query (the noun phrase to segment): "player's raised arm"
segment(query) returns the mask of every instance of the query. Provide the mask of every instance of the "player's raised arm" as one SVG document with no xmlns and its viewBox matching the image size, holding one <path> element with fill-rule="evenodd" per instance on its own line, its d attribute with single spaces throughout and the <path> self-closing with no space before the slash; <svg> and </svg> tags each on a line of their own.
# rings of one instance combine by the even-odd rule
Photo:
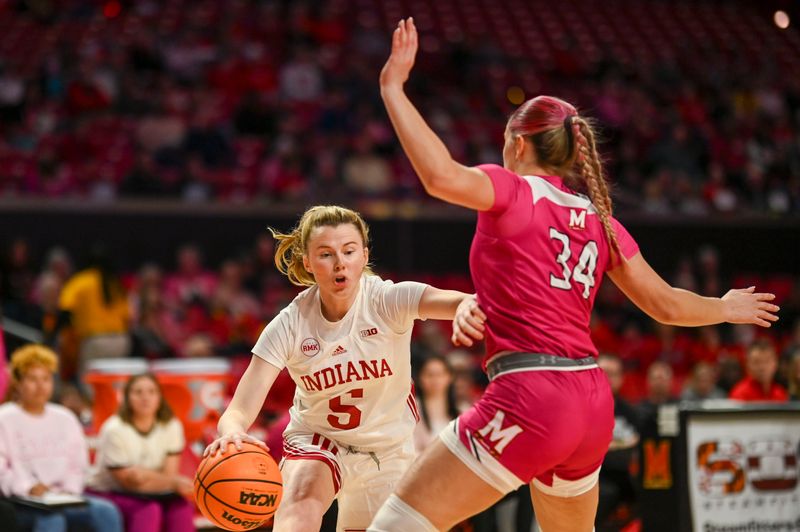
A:
<svg viewBox="0 0 800 532">
<path fill-rule="evenodd" d="M 778 318 L 775 314 L 780 308 L 771 303 L 775 296 L 769 293 L 755 293 L 754 288 L 730 290 L 723 298 L 704 297 L 689 291 L 672 287 L 657 274 L 638 252 L 626 262 L 608 272 L 609 277 L 636 305 L 654 319 L 662 323 L 680 326 L 703 326 L 726 322 L 735 323 L 749 323 L 769 328 Z"/>
<path fill-rule="evenodd" d="M 219 437 L 206 448 L 204 455 L 213 454 L 218 450 L 224 454 L 229 443 L 234 443 L 237 450 L 241 450 L 241 443 L 245 441 L 256 444 L 267 450 L 265 443 L 250 436 L 246 432 L 254 422 L 272 385 L 280 372 L 280 369 L 257 356 L 252 356 L 251 360 L 236 389 L 233 398 L 218 422 L 218 431 Z"/>
<path fill-rule="evenodd" d="M 392 39 L 392 52 L 380 75 L 381 94 L 391 122 L 405 151 L 427 192 L 433 196 L 458 205 L 477 210 L 486 210 L 492 207 L 494 200 L 494 190 L 488 176 L 479 169 L 464 166 L 453 160 L 447 148 L 425 121 L 403 91 L 403 87 L 413 66 L 418 46 L 417 31 L 412 18 L 400 21 Z"/>
</svg>

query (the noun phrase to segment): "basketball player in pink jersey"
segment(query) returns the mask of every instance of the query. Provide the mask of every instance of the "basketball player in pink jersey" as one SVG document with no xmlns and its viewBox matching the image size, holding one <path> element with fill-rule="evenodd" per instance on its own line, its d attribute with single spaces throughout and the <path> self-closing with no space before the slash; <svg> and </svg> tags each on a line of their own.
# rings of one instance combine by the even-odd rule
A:
<svg viewBox="0 0 800 532">
<path fill-rule="evenodd" d="M 419 418 L 412 388 L 410 357 L 410 340 L 414 319 L 453 319 L 458 305 L 475 297 L 460 292 L 440 290 L 422 283 L 384 281 L 372 273 L 368 265 L 368 226 L 357 212 L 337 206 L 310 207 L 291 234 L 273 234 L 279 240 L 275 258 L 279 269 L 296 285 L 310 287 L 302 292 L 267 325 L 253 349 L 254 355 L 218 425 L 220 437 L 208 447 L 206 453 L 224 452 L 232 441 L 238 449 L 243 441 L 266 445 L 246 434 L 279 372 L 286 367 L 297 385 L 289 424 L 284 433 L 283 463 L 284 495 L 276 514 L 273 530 L 287 532 L 318 531 L 326 509 L 336 497 L 339 503 L 337 531 L 363 531 L 415 457 L 412 432 Z"/>
<path fill-rule="evenodd" d="M 683 326 L 698 326 L 723 322 L 752 323 L 767 327 L 776 319 L 772 295 L 754 293 L 754 289 L 732 290 L 721 298 L 702 297 L 670 286 L 649 267 L 633 238 L 612 215 L 612 206 L 590 123 L 567 102 L 544 95 L 525 102 L 508 120 L 503 151 L 504 167 L 489 164 L 471 168 L 457 164 L 402 90 L 415 60 L 417 33 L 412 19 L 401 21 L 393 36 L 392 53 L 380 76 L 381 94 L 397 135 L 426 190 L 434 197 L 479 211 L 469 264 L 480 306 L 486 316 L 485 331 L 487 354 L 484 364 L 491 382 L 481 400 L 442 432 L 438 441 L 426 450 L 383 506 L 368 529 L 375 532 L 442 531 L 489 506 L 524 483 L 530 483 L 535 514 L 544 532 L 591 532 L 597 506 L 599 469 L 611 440 L 613 424 L 613 398 L 606 379 L 595 362 L 596 350 L 589 337 L 589 315 L 604 272 L 636 305 L 658 321 Z M 458 310 L 456 328 L 474 320 L 466 305 Z"/>
</svg>

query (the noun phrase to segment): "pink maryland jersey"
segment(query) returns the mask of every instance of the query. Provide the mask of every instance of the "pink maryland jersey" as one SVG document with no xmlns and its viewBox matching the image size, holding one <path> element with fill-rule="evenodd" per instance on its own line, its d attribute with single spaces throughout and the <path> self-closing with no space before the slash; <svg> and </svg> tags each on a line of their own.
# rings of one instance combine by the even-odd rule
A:
<svg viewBox="0 0 800 532">
<path fill-rule="evenodd" d="M 427 285 L 414 282 L 393 283 L 372 275 L 363 275 L 355 301 L 346 315 L 337 322 L 329 322 L 322 314 L 318 287 L 314 286 L 302 292 L 267 325 L 253 349 L 253 353 L 278 368 L 286 367 L 297 385 L 288 430 L 299 430 L 321 434 L 342 445 L 371 450 L 395 445 L 411 437 L 418 415 L 413 393 L 410 366 L 410 338 L 414 320 L 419 318 L 418 309 L 420 299 Z"/>
<path fill-rule="evenodd" d="M 480 213 L 470 255 L 471 272 L 481 307 L 488 316 L 486 342 L 488 359 L 497 352 L 505 350 L 546 353 L 572 358 L 579 358 L 597 354 L 589 333 L 590 314 L 597 291 L 605 271 L 611 267 L 609 248 L 602 225 L 590 199 L 569 189 L 558 176 L 519 176 L 497 165 L 483 165 L 479 167 L 491 178 L 495 193 L 493 208 Z M 638 245 L 620 223 L 612 220 L 623 254 L 629 259 L 638 252 Z"/>
</svg>

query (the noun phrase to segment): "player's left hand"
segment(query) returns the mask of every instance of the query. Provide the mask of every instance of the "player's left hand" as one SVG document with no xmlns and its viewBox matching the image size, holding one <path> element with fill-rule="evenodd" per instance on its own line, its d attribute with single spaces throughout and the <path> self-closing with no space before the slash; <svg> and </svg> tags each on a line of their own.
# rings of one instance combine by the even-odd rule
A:
<svg viewBox="0 0 800 532">
<path fill-rule="evenodd" d="M 400 21 L 393 34 L 391 54 L 380 74 L 380 84 L 381 88 L 402 87 L 407 80 L 410 72 L 413 67 L 418 47 L 418 35 L 412 16 Z"/>
<path fill-rule="evenodd" d="M 747 324 L 753 324 L 767 328 L 774 322 L 778 320 L 776 313 L 781 309 L 770 302 L 775 299 L 775 295 L 771 293 L 755 293 L 755 286 L 744 289 L 731 289 L 721 298 L 725 308 L 725 321 L 730 323 Z"/>
<path fill-rule="evenodd" d="M 218 451 L 222 454 L 225 454 L 229 445 L 234 445 L 235 451 L 241 451 L 243 442 L 251 443 L 260 447 L 268 452 L 269 448 L 264 442 L 244 432 L 235 432 L 220 436 L 208 445 L 204 451 L 203 457 L 215 455 Z"/>
<path fill-rule="evenodd" d="M 474 341 L 478 341 L 483 339 L 484 323 L 487 318 L 483 311 L 479 307 L 476 296 L 473 295 L 462 300 L 457 309 L 453 322 L 453 333 L 451 339 L 452 343 L 457 346 L 461 345 L 469 347 L 473 345 Z"/>
</svg>

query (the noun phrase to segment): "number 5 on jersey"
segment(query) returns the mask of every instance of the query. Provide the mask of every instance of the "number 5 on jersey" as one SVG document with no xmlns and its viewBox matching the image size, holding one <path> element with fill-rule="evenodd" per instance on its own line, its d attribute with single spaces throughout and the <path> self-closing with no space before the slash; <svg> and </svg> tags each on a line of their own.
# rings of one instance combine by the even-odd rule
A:
<svg viewBox="0 0 800 532">
<path fill-rule="evenodd" d="M 570 278 L 584 286 L 582 294 L 583 298 L 588 299 L 591 288 L 595 285 L 594 276 L 598 253 L 596 241 L 590 241 L 583 247 L 576 265 L 571 269 L 568 262 L 571 256 L 570 241 L 569 236 L 550 226 L 550 238 L 559 241 L 562 245 L 562 251 L 556 256 L 556 261 L 562 268 L 562 278 L 550 273 L 550 286 L 565 290 L 571 290 Z"/>
<path fill-rule="evenodd" d="M 362 412 L 356 406 L 347 404 L 342 404 L 341 400 L 342 396 L 333 397 L 329 402 L 329 407 L 332 413 L 343 414 L 341 417 L 330 413 L 327 417 L 328 423 L 334 428 L 342 430 L 347 430 L 355 428 L 360 425 Z M 363 398 L 363 389 L 354 389 L 342 395 L 349 395 L 354 399 L 359 399 Z"/>
</svg>

